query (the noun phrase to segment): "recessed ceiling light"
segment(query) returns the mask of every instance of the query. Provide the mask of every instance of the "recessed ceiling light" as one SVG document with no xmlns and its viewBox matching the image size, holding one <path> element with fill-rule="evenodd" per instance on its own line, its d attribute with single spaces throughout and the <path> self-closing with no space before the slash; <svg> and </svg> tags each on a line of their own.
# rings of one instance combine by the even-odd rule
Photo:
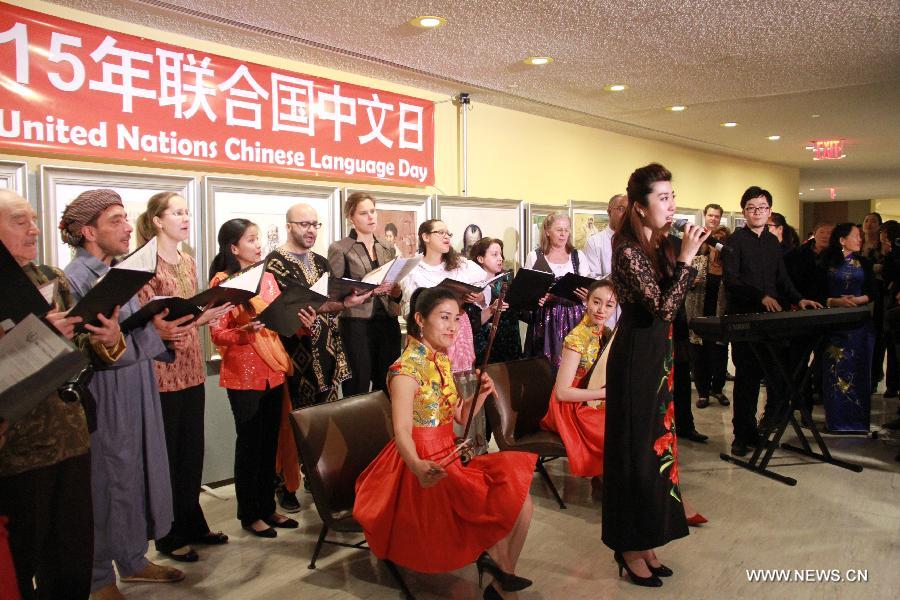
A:
<svg viewBox="0 0 900 600">
<path fill-rule="evenodd" d="M 604 87 L 605 91 L 618 92 L 627 90 L 628 86 L 624 84 L 609 84 Z"/>
<path fill-rule="evenodd" d="M 815 188 L 809 188 L 809 191 L 815 191 Z"/>
<path fill-rule="evenodd" d="M 731 128 L 735 127 L 739 124 L 736 122 L 725 122 L 721 123 L 721 127 Z"/>
<path fill-rule="evenodd" d="M 408 22 L 413 26 L 430 29 L 437 28 L 445 24 L 446 20 L 442 17 L 436 16 L 421 16 L 412 19 Z"/>
<path fill-rule="evenodd" d="M 781 139 L 781 136 L 779 135 L 769 135 L 767 139 L 771 141 L 777 141 Z"/>
<path fill-rule="evenodd" d="M 811 118 L 818 118 L 822 115 L 818 114 L 813 114 L 812 113 Z"/>
<path fill-rule="evenodd" d="M 805 194 L 803 192 L 799 192 L 800 197 L 801 196 Z"/>
<path fill-rule="evenodd" d="M 523 63 L 530 65 L 539 66 L 546 65 L 552 62 L 554 58 L 547 56 L 531 56 L 524 59 Z"/>
<path fill-rule="evenodd" d="M 685 110 L 686 110 L 686 106 L 680 105 L 674 105 L 669 107 L 666 109 L 672 112 L 681 112 Z"/>
<path fill-rule="evenodd" d="M 811 145 L 807 145 L 806 147 L 805 145 L 805 149 L 811 151 L 815 149 L 815 147 Z"/>
</svg>

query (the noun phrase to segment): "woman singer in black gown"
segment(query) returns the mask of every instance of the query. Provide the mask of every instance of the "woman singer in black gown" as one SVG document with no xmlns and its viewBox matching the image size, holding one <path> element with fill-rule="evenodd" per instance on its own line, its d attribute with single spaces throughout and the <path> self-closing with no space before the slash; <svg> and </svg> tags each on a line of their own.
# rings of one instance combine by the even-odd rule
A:
<svg viewBox="0 0 900 600">
<path fill-rule="evenodd" d="M 602 541 L 614 551 L 621 572 L 625 568 L 634 584 L 656 587 L 663 584 L 659 578 L 673 574 L 656 557 L 653 549 L 688 534 L 678 479 L 678 470 L 672 390 L 672 323 L 696 274 L 690 265 L 707 233 L 701 228 L 688 223 L 677 260 L 666 236 L 675 213 L 675 197 L 671 183 L 671 174 L 662 165 L 652 164 L 634 171 L 628 182 L 628 204 L 624 222 L 614 238 L 612 277 L 622 310 L 607 366 L 609 372 L 620 374 L 608 381 L 604 467 Z"/>
</svg>

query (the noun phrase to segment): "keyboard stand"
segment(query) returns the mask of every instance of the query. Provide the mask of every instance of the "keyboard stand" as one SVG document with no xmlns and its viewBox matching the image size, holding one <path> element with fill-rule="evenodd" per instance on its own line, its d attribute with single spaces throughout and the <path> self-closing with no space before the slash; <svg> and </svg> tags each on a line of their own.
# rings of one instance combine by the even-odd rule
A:
<svg viewBox="0 0 900 600">
<path fill-rule="evenodd" d="M 767 468 L 775 450 L 779 447 L 855 472 L 861 472 L 863 466 L 833 458 L 813 421 L 802 396 L 825 347 L 825 333 L 813 339 L 804 342 L 803 350 L 792 373 L 788 373 L 788 366 L 784 365 L 777 351 L 779 344 L 771 342 L 749 342 L 764 372 L 767 382 L 778 382 L 789 397 L 782 397 L 780 404 L 776 409 L 775 421 L 768 424 L 763 438 L 765 442 L 758 445 L 749 460 L 743 460 L 724 453 L 720 454 L 721 459 L 793 487 L 798 480 L 773 472 Z M 795 417 L 795 411 L 799 411 L 802 417 L 808 424 L 820 453 L 815 452 Z M 779 442 L 790 423 L 802 447 Z M 808 363 L 810 356 L 815 350 L 813 364 Z"/>
</svg>

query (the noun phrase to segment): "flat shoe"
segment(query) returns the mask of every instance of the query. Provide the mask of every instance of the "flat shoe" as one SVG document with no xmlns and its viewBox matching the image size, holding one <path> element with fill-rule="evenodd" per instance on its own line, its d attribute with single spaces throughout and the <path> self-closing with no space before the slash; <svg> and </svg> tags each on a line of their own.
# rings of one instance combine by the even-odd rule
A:
<svg viewBox="0 0 900 600">
<path fill-rule="evenodd" d="M 159 551 L 158 552 L 176 561 L 189 563 L 199 561 L 199 554 L 192 548 L 187 545 L 169 552 Z M 183 549 L 187 550 L 183 552 L 176 552 Z"/>
<path fill-rule="evenodd" d="M 286 518 L 282 521 L 278 521 L 274 519 L 270 518 L 266 518 L 262 520 L 271 527 L 278 528 L 295 529 L 299 527 L 299 523 L 295 520 L 290 518 Z"/>
<path fill-rule="evenodd" d="M 221 532 L 207 532 L 206 534 L 192 539 L 189 541 L 192 543 L 208 545 L 217 545 L 226 544 L 229 539 L 227 535 Z"/>
<path fill-rule="evenodd" d="M 273 538 L 277 537 L 277 531 L 271 527 L 267 527 L 266 529 L 262 530 L 257 530 L 253 529 L 250 525 L 244 525 L 241 527 L 245 530 L 258 537 L 265 538 Z"/>
<path fill-rule="evenodd" d="M 128 583 L 136 582 L 157 583 L 173 583 L 183 580 L 185 576 L 183 572 L 178 569 L 155 564 L 151 562 L 143 569 L 139 572 L 127 577 L 121 577 L 120 581 Z"/>
</svg>

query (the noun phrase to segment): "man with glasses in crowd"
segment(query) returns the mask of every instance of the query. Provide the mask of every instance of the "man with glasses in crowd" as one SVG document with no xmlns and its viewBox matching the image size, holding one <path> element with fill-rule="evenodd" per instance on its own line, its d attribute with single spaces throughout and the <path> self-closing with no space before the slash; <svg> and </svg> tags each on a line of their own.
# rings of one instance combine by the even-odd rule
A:
<svg viewBox="0 0 900 600">
<path fill-rule="evenodd" d="M 724 252 L 724 280 L 726 291 L 726 314 L 777 312 L 794 303 L 803 308 L 822 308 L 817 302 L 803 299 L 789 278 L 778 239 L 765 226 L 772 206 L 772 197 L 769 191 L 753 186 L 744 191 L 740 203 L 747 226 L 734 231 Z M 757 445 L 760 441 L 756 419 L 757 404 L 760 385 L 764 372 L 749 343 L 736 341 L 733 345 L 732 355 L 736 368 L 733 398 L 733 417 L 734 439 L 730 451 L 736 456 L 746 456 L 749 447 Z M 767 424 L 785 391 L 767 381 L 767 399 L 761 426 Z"/>
<path fill-rule="evenodd" d="M 626 195 L 618 194 L 609 199 L 607 208 L 609 219 L 608 227 L 589 237 L 585 246 L 584 253 L 588 263 L 590 273 L 592 277 L 602 278 L 609 277 L 611 273 L 612 241 L 613 235 L 620 228 L 624 218 L 628 200 Z M 615 311 L 606 322 L 609 327 L 613 327 L 622 310 L 617 306 Z"/>
<path fill-rule="evenodd" d="M 292 407 L 295 408 L 337 400 L 341 383 L 350 378 L 351 374 L 338 326 L 338 320 L 333 312 L 361 304 L 372 296 L 368 294 L 353 295 L 340 302 L 328 302 L 315 313 L 311 311 L 305 313 L 306 334 L 280 338 L 292 361 L 293 373 L 288 375 L 287 381 Z M 309 288 L 325 274 L 332 274 L 327 258 L 312 251 L 321 225 L 316 211 L 310 204 L 291 205 L 286 214 L 288 236 L 285 244 L 271 252 L 266 258 L 266 271 L 272 273 L 281 291 L 297 284 Z M 293 490 L 279 487 L 277 491 L 280 507 L 289 512 L 297 512 L 299 505 Z"/>
</svg>

